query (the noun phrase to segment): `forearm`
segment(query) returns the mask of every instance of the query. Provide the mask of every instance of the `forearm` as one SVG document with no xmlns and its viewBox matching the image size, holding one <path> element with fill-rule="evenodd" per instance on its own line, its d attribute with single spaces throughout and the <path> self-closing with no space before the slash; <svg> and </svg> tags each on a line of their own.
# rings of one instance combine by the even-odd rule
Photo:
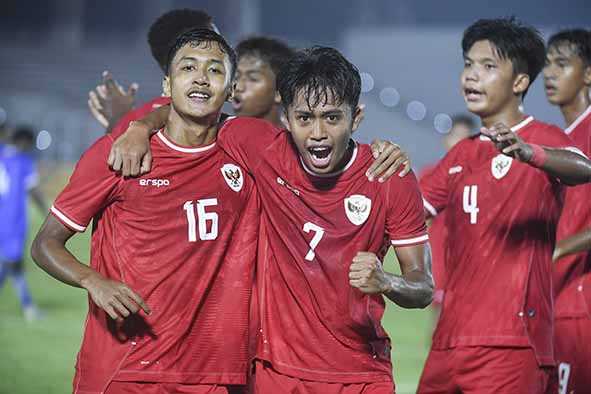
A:
<svg viewBox="0 0 591 394">
<path fill-rule="evenodd" d="M 165 124 L 167 119 L 170 112 L 170 105 L 164 105 L 151 112 L 144 117 L 132 123 L 142 127 L 147 131 L 152 132 L 161 129 Z"/>
<path fill-rule="evenodd" d="M 553 259 L 556 261 L 565 256 L 581 252 L 591 249 L 591 227 L 567 238 L 560 240 L 557 244 L 555 250 Z"/>
<path fill-rule="evenodd" d="M 405 308 L 423 308 L 427 306 L 431 303 L 433 294 L 433 282 L 430 275 L 421 271 L 413 271 L 400 276 L 386 272 L 387 287 L 383 294 L 389 299 L 398 305 Z"/>
<path fill-rule="evenodd" d="M 560 180 L 563 184 L 574 185 L 585 183 L 591 181 L 591 161 L 583 156 L 579 154 L 563 149 L 544 148 L 543 153 L 545 156 L 539 164 L 530 160 L 530 164 L 534 165 L 538 164 L 541 169 Z"/>
</svg>

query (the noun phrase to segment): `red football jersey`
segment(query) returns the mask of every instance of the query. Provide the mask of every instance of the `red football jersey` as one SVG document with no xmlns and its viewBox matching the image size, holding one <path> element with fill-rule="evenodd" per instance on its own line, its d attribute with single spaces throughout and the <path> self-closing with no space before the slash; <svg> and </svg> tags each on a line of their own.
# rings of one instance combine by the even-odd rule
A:
<svg viewBox="0 0 591 394">
<path fill-rule="evenodd" d="M 113 128 L 110 133 L 115 139 L 121 135 L 126 131 L 128 127 L 130 122 L 141 119 L 151 112 L 157 108 L 161 106 L 170 104 L 171 100 L 170 97 L 163 96 L 159 96 L 147 102 L 134 110 L 130 111 L 121 118 Z"/>
<path fill-rule="evenodd" d="M 441 304 L 443 297 L 445 285 L 445 263 L 444 263 L 447 233 L 447 230 L 445 226 L 445 210 L 434 217 L 431 218 L 431 222 L 428 228 L 429 241 L 431 256 L 431 268 L 435 287 L 433 301 L 434 303 Z M 437 167 L 434 165 L 429 165 L 419 173 L 419 180 Z"/>
<path fill-rule="evenodd" d="M 441 314 L 433 339 L 433 348 L 441 350 L 457 346 L 492 346 L 533 347 L 540 364 L 553 364 L 552 335 L 553 315 L 551 273 L 552 268 L 551 257 L 554 249 L 556 229 L 566 188 L 543 171 L 499 153 L 489 139 L 480 134 L 457 144 L 438 165 L 436 169 L 420 180 L 426 208 L 432 214 L 445 210 L 448 241 L 445 260 L 446 286 Z M 524 141 L 550 147 L 572 147 L 573 143 L 559 128 L 536 121 L 529 117 L 513 128 Z"/>
<path fill-rule="evenodd" d="M 138 178 L 122 178 L 108 168 L 106 161 L 113 139 L 108 135 L 100 139 L 82 156 L 67 186 L 54 203 L 51 211 L 63 224 L 76 231 L 83 231 L 91 219 L 95 217 L 91 248 L 91 267 L 106 277 L 123 282 L 142 297 L 152 309 L 152 314 L 131 316 L 120 327 L 90 300 L 84 336 L 76 367 L 75 390 L 80 392 L 103 391 L 110 380 L 215 384 L 245 384 L 248 363 L 249 307 L 253 281 L 259 216 L 258 203 L 252 179 L 214 143 L 206 146 L 189 148 L 176 145 L 161 131 L 150 141 L 154 159 L 151 173 Z"/>
<path fill-rule="evenodd" d="M 564 257 L 554 264 L 555 313 L 558 318 L 565 318 L 587 316 L 591 317 L 591 252 L 588 251 Z M 574 187 L 567 188 L 565 202 L 558 226 L 557 240 L 561 240 L 581 231 L 591 227 L 591 184 L 588 183 Z M 581 151 L 591 158 L 591 106 L 565 131 Z"/>
<path fill-rule="evenodd" d="M 261 324 L 257 357 L 272 363 L 273 368 L 280 373 L 308 380 L 345 383 L 388 381 L 392 379 L 389 338 L 381 324 L 385 299 L 380 295 L 366 295 L 349 285 L 348 272 L 353 258 L 359 250 L 373 252 L 383 257 L 389 245 L 406 246 L 427 242 L 421 196 L 415 176 L 410 174 L 403 178 L 394 176 L 385 183 L 369 182 L 364 173 L 373 161 L 369 146 L 356 144 L 351 160 L 340 173 L 321 176 L 312 175 L 304 166 L 288 132 L 280 131 L 268 122 L 252 118 L 238 118 L 227 122 L 220 132 L 218 141 L 223 148 L 254 176 L 261 199 L 262 215 L 259 246 L 258 278 Z"/>
</svg>

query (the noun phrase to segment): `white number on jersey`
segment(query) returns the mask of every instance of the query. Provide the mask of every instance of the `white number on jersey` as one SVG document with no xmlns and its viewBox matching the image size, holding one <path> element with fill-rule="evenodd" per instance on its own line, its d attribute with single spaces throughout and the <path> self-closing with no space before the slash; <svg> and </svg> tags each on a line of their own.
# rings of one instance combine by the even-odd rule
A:
<svg viewBox="0 0 591 394">
<path fill-rule="evenodd" d="M 558 370 L 559 388 L 558 390 L 559 394 L 567 394 L 568 392 L 568 383 L 571 367 L 570 369 L 570 364 L 566 363 L 560 363 L 559 366 Z"/>
<path fill-rule="evenodd" d="M 10 179 L 4 165 L 0 162 L 0 197 L 8 194 L 10 187 Z"/>
<path fill-rule="evenodd" d="M 306 222 L 303 227 L 303 231 L 307 233 L 314 232 L 314 235 L 309 243 L 310 250 L 308 252 L 305 257 L 305 260 L 312 261 L 315 257 L 315 253 L 314 251 L 317 246 L 321 240 L 324 234 L 324 229 L 310 222 Z"/>
<path fill-rule="evenodd" d="M 477 224 L 477 215 L 479 211 L 477 204 L 477 193 L 478 189 L 477 185 L 464 186 L 463 197 L 463 208 L 464 212 L 470 214 L 470 224 Z"/>
<path fill-rule="evenodd" d="M 195 215 L 195 206 L 192 201 L 186 201 L 182 208 L 186 211 L 188 226 L 188 238 L 189 242 L 197 242 L 196 231 L 196 216 L 198 219 L 198 224 L 199 240 L 215 240 L 218 235 L 218 214 L 215 212 L 206 212 L 205 207 L 215 206 L 219 203 L 216 198 L 196 200 L 197 215 Z M 208 231 L 208 221 L 211 225 Z"/>
</svg>

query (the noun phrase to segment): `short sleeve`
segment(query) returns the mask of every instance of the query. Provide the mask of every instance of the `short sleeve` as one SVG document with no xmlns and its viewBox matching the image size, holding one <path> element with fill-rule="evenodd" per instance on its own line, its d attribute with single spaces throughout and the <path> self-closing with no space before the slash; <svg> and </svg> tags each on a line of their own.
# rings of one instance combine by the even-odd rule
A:
<svg viewBox="0 0 591 394">
<path fill-rule="evenodd" d="M 586 157 L 586 155 L 578 148 L 576 143 L 565 133 L 559 128 L 555 126 L 549 126 L 539 132 L 534 133 L 528 142 L 550 148 L 568 150 L 579 154 Z"/>
<path fill-rule="evenodd" d="M 394 247 L 417 245 L 426 242 L 428 238 L 422 199 L 417 180 L 412 172 L 401 178 L 395 177 L 391 178 L 387 185 L 388 189 L 388 215 L 386 219 L 386 230 L 391 242 Z"/>
<path fill-rule="evenodd" d="M 75 231 L 83 232 L 92 218 L 99 212 L 116 199 L 122 179 L 114 172 L 110 170 L 107 164 L 107 158 L 112 142 L 112 136 L 105 136 L 100 139 L 85 152 L 77 164 L 71 177 L 65 188 L 58 196 L 51 208 L 51 213 L 66 226 Z"/>
<path fill-rule="evenodd" d="M 428 170 L 422 175 L 419 183 L 423 198 L 424 208 L 431 216 L 435 216 L 445 208 L 448 202 L 449 190 L 448 182 L 449 176 L 455 172 L 460 172 L 462 168 L 458 160 L 458 156 L 459 148 L 467 141 L 462 141 L 455 146 L 447 155 L 434 166 Z"/>
<path fill-rule="evenodd" d="M 164 105 L 168 105 L 170 102 L 170 98 L 166 97 L 158 97 L 129 112 L 125 114 L 111 130 L 110 135 L 115 139 L 116 139 L 127 131 L 130 123 L 137 120 L 141 119 L 156 109 Z"/>
<path fill-rule="evenodd" d="M 264 152 L 281 133 L 281 130 L 269 122 L 257 118 L 241 117 L 228 119 L 222 127 L 218 134 L 218 142 L 220 147 L 230 156 L 250 173 L 253 174 L 254 170 L 260 162 Z"/>
</svg>

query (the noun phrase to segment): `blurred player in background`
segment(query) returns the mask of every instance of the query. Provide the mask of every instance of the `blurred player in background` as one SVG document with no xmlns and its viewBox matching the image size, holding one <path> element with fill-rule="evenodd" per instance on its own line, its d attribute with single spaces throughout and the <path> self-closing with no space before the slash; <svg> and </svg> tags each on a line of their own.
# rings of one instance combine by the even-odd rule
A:
<svg viewBox="0 0 591 394">
<path fill-rule="evenodd" d="M 234 112 L 239 116 L 249 116 L 264 119 L 279 127 L 283 127 L 281 119 L 281 98 L 276 88 L 276 77 L 282 65 L 294 55 L 293 50 L 286 44 L 276 39 L 265 37 L 251 37 L 240 42 L 236 48 L 238 59 L 238 66 L 233 104 Z"/>
<path fill-rule="evenodd" d="M 557 127 L 540 122 L 522 113 L 519 108 L 529 88 L 544 65 L 545 53 L 544 41 L 536 30 L 513 19 L 478 20 L 464 32 L 462 43 L 464 67 L 461 77 L 462 90 L 468 110 L 479 117 L 483 126 L 481 134 L 464 140 L 456 145 L 421 183 L 426 209 L 433 216 L 445 209 L 448 234 L 445 262 L 446 285 L 441 314 L 418 389 L 419 393 L 544 393 L 555 364 L 553 351 L 552 260 L 556 229 L 563 202 L 565 186 L 588 182 L 591 178 L 591 163 L 573 146 L 573 142 Z"/>
<path fill-rule="evenodd" d="M 24 259 L 25 244 L 28 230 L 27 198 L 29 194 L 36 206 L 43 212 L 47 212 L 47 205 L 39 186 L 39 178 L 34 160 L 30 153 L 34 145 L 35 138 L 33 130 L 26 126 L 19 126 L 9 138 L 10 144 L 0 144 L 0 288 L 2 287 L 7 277 L 10 276 L 17 293 L 26 320 L 30 321 L 40 318 L 42 314 L 33 302 L 25 276 Z"/>
<path fill-rule="evenodd" d="M 432 307 L 435 313 L 435 323 L 436 323 L 444 294 L 445 278 L 444 263 L 447 232 L 445 225 L 445 210 L 440 214 L 431 218 L 428 222 L 429 243 L 428 258 L 430 258 L 434 283 L 435 286 Z M 473 134 L 476 127 L 475 119 L 472 116 L 464 114 L 457 114 L 452 117 L 452 127 L 449 131 L 443 138 L 443 145 L 447 153 L 450 150 L 459 142 Z M 435 164 L 426 167 L 422 170 L 419 178 L 423 177 L 436 168 Z"/>
<path fill-rule="evenodd" d="M 261 328 L 259 332 L 254 393 L 294 392 L 311 393 L 390 393 L 394 391 L 389 338 L 381 324 L 386 298 L 405 308 L 423 308 L 430 303 L 432 296 L 432 280 L 429 267 L 424 264 L 424 244 L 427 240 L 421 197 L 414 175 L 403 176 L 408 169 L 386 180 L 371 183 L 366 172 L 374 160 L 373 149 L 350 138 L 359 125 L 362 112 L 358 102 L 361 88 L 359 71 L 333 48 L 316 47 L 297 53 L 282 69 L 277 78 L 278 89 L 282 98 L 289 131 L 282 131 L 261 119 L 241 117 L 227 121 L 220 131 L 217 142 L 254 176 L 259 189 L 263 211 L 260 229 L 257 283 L 260 309 Z M 167 107 L 162 107 L 132 127 L 118 143 L 120 149 L 111 151 L 113 169 L 122 169 L 121 149 L 139 146 L 138 154 L 129 157 L 140 157 L 146 153 L 148 136 Z M 394 247 L 401 269 L 402 275 L 387 274 L 382 267 L 383 257 L 390 246 Z M 385 172 L 391 176 L 397 170 L 395 165 Z M 141 165 L 135 162 L 124 167 L 137 168 Z"/>
<path fill-rule="evenodd" d="M 117 136 L 127 129 L 129 122 L 139 119 L 159 106 L 170 103 L 170 98 L 164 95 L 156 97 L 134 110 L 133 107 L 138 86 L 134 83 L 126 90 L 117 82 L 113 78 L 111 74 L 105 71 L 103 75 L 103 83 L 89 93 L 88 105 L 93 115 L 106 130 Z M 204 28 L 219 32 L 212 19 L 205 11 L 189 9 L 176 9 L 161 15 L 150 27 L 148 34 L 148 42 L 153 58 L 165 74 L 168 64 L 168 50 L 179 35 L 188 30 Z"/>
<path fill-rule="evenodd" d="M 558 365 L 558 390 L 554 386 L 552 391 L 559 394 L 588 392 L 591 388 L 591 253 L 591 233 L 588 229 L 591 225 L 591 184 L 586 184 L 567 189 L 565 202 L 558 226 L 556 246 L 554 256 L 555 326 L 555 352 Z M 560 31 L 549 38 L 545 66 L 543 71 L 546 95 L 550 103 L 559 107 L 563 115 L 567 127 L 564 131 L 586 155 L 591 156 L 591 101 L 589 97 L 591 82 L 591 33 L 582 29 Z"/>
</svg>

